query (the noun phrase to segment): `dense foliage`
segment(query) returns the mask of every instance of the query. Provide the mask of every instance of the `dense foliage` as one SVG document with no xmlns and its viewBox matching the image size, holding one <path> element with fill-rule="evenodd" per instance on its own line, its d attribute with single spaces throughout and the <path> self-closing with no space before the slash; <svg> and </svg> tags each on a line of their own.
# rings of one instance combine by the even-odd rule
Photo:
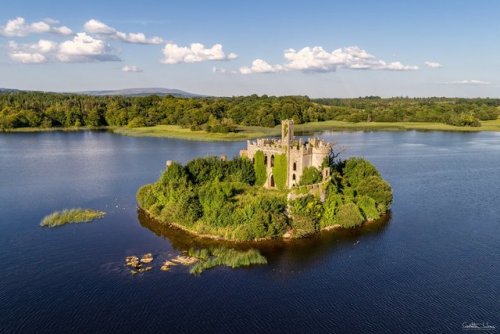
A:
<svg viewBox="0 0 500 334">
<path fill-rule="evenodd" d="M 265 189 L 259 185 L 259 178 L 256 174 L 264 160 L 258 157 L 253 164 L 248 158 L 236 158 L 227 162 L 214 157 L 193 159 L 184 166 L 174 163 L 164 171 L 156 183 L 143 186 L 137 193 L 138 205 L 162 222 L 171 223 L 195 233 L 219 237 L 232 240 L 253 240 L 280 237 L 289 232 L 295 237 L 307 235 L 331 226 L 353 227 L 361 224 L 365 221 L 377 219 L 389 209 L 392 202 L 392 190 L 369 161 L 361 158 L 352 158 L 332 166 L 332 179 L 319 184 L 324 187 L 324 197 L 309 193 L 304 186 L 291 191 L 295 193 L 294 200 L 287 200 L 288 191 Z M 281 165 L 280 160 L 275 158 L 273 172 L 277 172 Z M 286 156 L 284 174 L 286 183 Z M 313 180 L 319 181 L 315 175 Z"/>
<path fill-rule="evenodd" d="M 275 154 L 274 156 L 273 169 L 272 167 L 273 175 L 276 187 L 281 190 L 286 188 L 287 178 L 287 158 L 286 154 Z"/>
<path fill-rule="evenodd" d="M 320 171 L 316 167 L 310 166 L 312 167 L 306 167 L 303 171 L 302 175 L 300 179 L 299 185 L 309 185 L 320 182 L 322 178 L 322 175 Z"/>
<path fill-rule="evenodd" d="M 265 162 L 265 156 L 263 152 L 259 150 L 255 153 L 254 158 L 254 165 L 256 180 L 255 184 L 260 186 L 264 184 L 266 182 L 267 178 L 267 174 Z"/>
<path fill-rule="evenodd" d="M 186 128 L 201 129 L 211 132 L 226 132 L 235 131 L 237 125 L 273 127 L 279 124 L 282 119 L 293 119 L 295 123 L 331 120 L 339 120 L 356 122 L 365 121 L 396 122 L 401 121 L 438 122 L 461 126 L 479 126 L 481 120 L 496 119 L 499 115 L 500 99 L 417 98 L 398 98 L 382 99 L 373 97 L 352 99 L 320 99 L 312 100 L 305 96 L 289 96 L 279 97 L 254 95 L 243 97 L 219 98 L 184 98 L 151 96 L 139 97 L 105 96 L 95 96 L 34 92 L 0 92 L 0 129 L 8 129 L 24 127 L 50 128 L 55 127 L 80 127 L 121 126 L 136 127 L 162 124 L 179 125 Z"/>
<path fill-rule="evenodd" d="M 388 183 L 382 179 L 374 165 L 362 158 L 351 158 L 345 161 L 341 161 L 333 166 L 332 181 L 326 185 L 325 202 L 321 204 L 317 196 L 307 195 L 291 201 L 292 227 L 298 230 L 298 235 L 304 235 L 316 232 L 323 228 L 338 226 L 349 228 L 360 225 L 365 221 L 369 221 L 377 219 L 389 209 L 392 202 L 392 190 Z"/>
</svg>

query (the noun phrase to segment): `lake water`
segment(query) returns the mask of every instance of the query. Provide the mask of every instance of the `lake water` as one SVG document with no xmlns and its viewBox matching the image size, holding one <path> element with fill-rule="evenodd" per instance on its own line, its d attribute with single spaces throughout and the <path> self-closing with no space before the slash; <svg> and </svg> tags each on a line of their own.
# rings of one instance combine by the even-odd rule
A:
<svg viewBox="0 0 500 334">
<path fill-rule="evenodd" d="M 500 329 L 500 133 L 410 132 L 340 132 L 319 134 L 323 139 L 336 142 L 345 148 L 344 156 L 361 155 L 371 159 L 394 188 L 394 201 L 391 215 L 387 220 L 356 231 L 329 233 L 299 242 L 267 244 L 260 248 L 269 261 L 267 265 L 235 270 L 220 268 L 207 271 L 198 277 L 189 275 L 187 269 L 176 267 L 170 272 L 153 271 L 134 277 L 123 266 L 124 256 L 152 252 L 160 261 L 198 243 L 192 238 L 138 216 L 134 194 L 140 185 L 156 180 L 168 159 L 184 162 L 198 156 L 226 154 L 235 156 L 245 143 L 213 143 L 154 138 L 132 138 L 100 132 L 0 134 L 0 253 L 3 259 L 0 274 L 0 332 L 50 333 L 147 332 L 321 333 L 460 333 L 464 322 L 488 322 Z M 69 207 L 91 207 L 108 212 L 104 219 L 88 224 L 68 225 L 54 230 L 39 227 L 40 218 L 53 211 Z"/>
</svg>

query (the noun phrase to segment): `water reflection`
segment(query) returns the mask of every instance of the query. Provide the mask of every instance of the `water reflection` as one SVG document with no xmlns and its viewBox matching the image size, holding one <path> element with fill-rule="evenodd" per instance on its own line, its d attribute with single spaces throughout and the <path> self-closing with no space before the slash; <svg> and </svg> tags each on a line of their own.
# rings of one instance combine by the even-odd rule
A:
<svg viewBox="0 0 500 334">
<path fill-rule="evenodd" d="M 162 224 L 156 220 L 148 216 L 144 211 L 139 209 L 138 212 L 138 218 L 140 225 L 156 234 L 156 235 L 168 240 L 173 248 L 180 252 L 187 251 L 191 248 L 197 248 L 197 249 L 218 247 L 222 246 L 239 250 L 258 249 L 267 259 L 269 263 L 279 263 L 297 265 L 304 267 L 315 260 L 329 254 L 337 248 L 346 247 L 350 246 L 354 247 L 360 242 L 367 238 L 379 237 L 387 228 L 391 220 L 390 213 L 376 221 L 365 224 L 361 227 L 353 229 L 340 229 L 322 232 L 310 237 L 291 240 L 275 240 L 256 242 L 243 242 L 237 243 L 196 237 L 181 230 Z"/>
</svg>

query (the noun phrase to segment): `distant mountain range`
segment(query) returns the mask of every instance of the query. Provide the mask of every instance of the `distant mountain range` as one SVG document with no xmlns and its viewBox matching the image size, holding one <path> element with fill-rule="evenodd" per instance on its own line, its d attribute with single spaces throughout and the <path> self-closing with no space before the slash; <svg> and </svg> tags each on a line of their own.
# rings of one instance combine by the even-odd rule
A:
<svg viewBox="0 0 500 334">
<path fill-rule="evenodd" d="M 131 89 L 108 90 L 83 91 L 77 92 L 67 92 L 65 93 L 80 94 L 90 95 L 97 96 L 140 96 L 157 95 L 162 96 L 171 95 L 177 97 L 202 97 L 203 95 L 196 94 L 184 91 L 178 89 L 158 88 L 129 88 Z M 0 93 L 20 92 L 24 90 L 16 89 L 0 88 Z"/>
<path fill-rule="evenodd" d="M 192 93 L 184 91 L 178 89 L 158 88 L 129 88 L 131 89 L 109 90 L 85 91 L 76 93 L 80 94 L 84 94 L 98 96 L 140 96 L 157 95 L 162 96 L 171 95 L 177 97 L 201 97 L 202 95 Z"/>
</svg>

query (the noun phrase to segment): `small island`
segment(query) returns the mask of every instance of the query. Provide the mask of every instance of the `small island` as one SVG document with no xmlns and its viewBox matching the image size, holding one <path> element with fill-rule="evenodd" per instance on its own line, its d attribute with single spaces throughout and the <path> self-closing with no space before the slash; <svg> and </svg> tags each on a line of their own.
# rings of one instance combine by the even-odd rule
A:
<svg viewBox="0 0 500 334">
<path fill-rule="evenodd" d="M 377 219 L 389 211 L 392 201 L 392 188 L 382 177 L 374 165 L 362 158 L 339 159 L 331 144 L 314 138 L 303 141 L 294 137 L 294 122 L 286 119 L 282 124 L 282 139 L 259 139 L 254 142 L 248 141 L 246 150 L 242 150 L 239 157 L 229 160 L 225 156 L 193 159 L 184 166 L 176 162 L 167 161 L 167 167 L 156 183 L 144 185 L 137 191 L 137 200 L 140 209 L 159 222 L 173 226 L 201 237 L 233 241 L 255 241 L 277 238 L 300 238 L 326 229 L 339 228 L 352 228 Z"/>
<path fill-rule="evenodd" d="M 43 227 L 57 227 L 62 226 L 66 224 L 73 223 L 87 223 L 97 219 L 103 218 L 105 216 L 105 212 L 92 209 L 72 208 L 74 209 L 65 209 L 60 211 L 56 211 L 48 215 L 43 218 L 40 224 Z"/>
</svg>

